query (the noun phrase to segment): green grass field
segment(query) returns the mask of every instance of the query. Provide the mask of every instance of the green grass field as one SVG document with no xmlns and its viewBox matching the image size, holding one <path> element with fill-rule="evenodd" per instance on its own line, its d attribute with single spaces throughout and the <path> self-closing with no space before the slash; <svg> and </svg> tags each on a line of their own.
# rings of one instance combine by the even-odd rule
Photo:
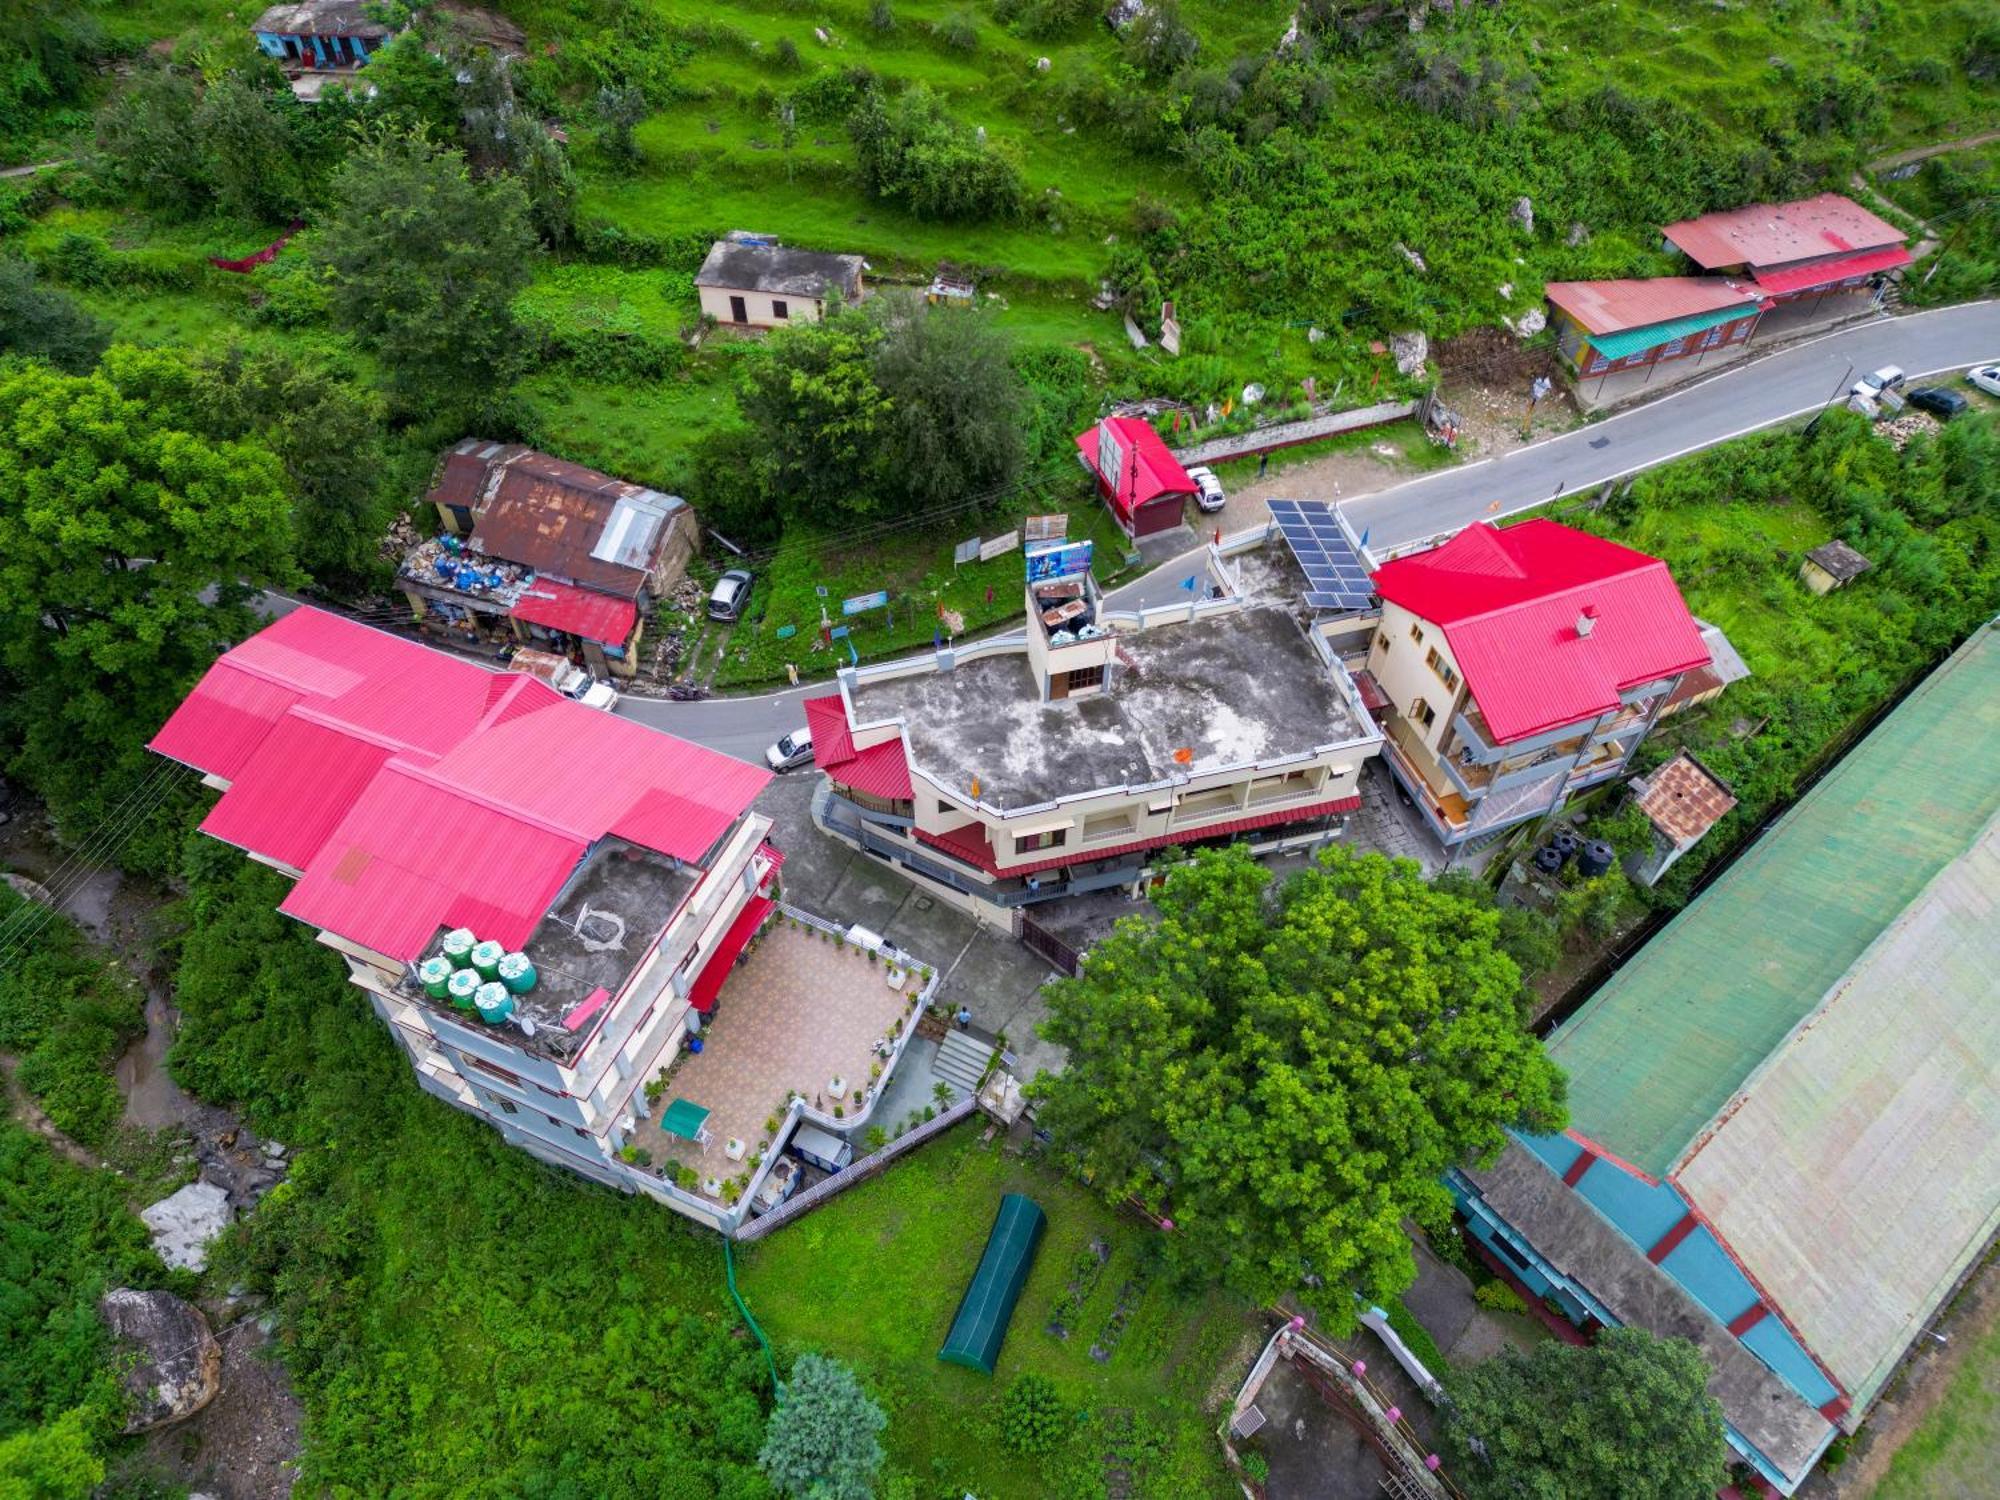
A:
<svg viewBox="0 0 2000 1500">
<path fill-rule="evenodd" d="M 1219 1496 L 1229 1490 L 1206 1398 L 1239 1382 L 1259 1331 L 1250 1309 L 1217 1293 L 1189 1296 L 1143 1276 L 1147 1230 L 1112 1214 L 1080 1188 L 981 1141 L 969 1124 L 899 1161 L 893 1169 L 749 1248 L 739 1259 L 739 1282 L 753 1313 L 786 1358 L 811 1348 L 851 1361 L 888 1400 L 891 1465 L 988 1500 L 1098 1493 L 1109 1455 L 1123 1449 L 1132 1471 L 1133 1493 L 1154 1500 Z M 993 1377 L 942 1363 L 935 1357 L 980 1256 L 1002 1193 L 1031 1195 L 1049 1215 L 1046 1233 Z M 996 1406 L 1013 1378 L 1031 1369 L 1047 1376 L 1078 1415 L 1077 1434 L 1064 1449 L 1042 1460 L 1010 1453 L 1001 1441 Z M 1082 1265 L 1096 1266 L 1093 1240 L 1110 1250 L 1079 1308 L 1064 1308 L 1070 1337 L 1061 1341 L 1046 1330 Z M 1122 1295 L 1134 1305 L 1107 1361 L 1090 1356 Z"/>
<path fill-rule="evenodd" d="M 1995 1453 L 2000 1453 L 2000 1325 L 1986 1330 L 1956 1371 L 1941 1400 L 1904 1442 L 1869 1500 L 1929 1500 L 1933 1497 L 1989 1493 Z"/>
</svg>

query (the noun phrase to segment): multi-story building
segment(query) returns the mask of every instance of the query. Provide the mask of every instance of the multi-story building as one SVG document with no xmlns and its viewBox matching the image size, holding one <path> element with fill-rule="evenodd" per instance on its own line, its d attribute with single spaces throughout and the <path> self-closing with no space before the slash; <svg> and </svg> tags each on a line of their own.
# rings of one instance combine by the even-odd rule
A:
<svg viewBox="0 0 2000 1500">
<path fill-rule="evenodd" d="M 318 930 L 405 1051 L 424 1090 L 485 1120 L 536 1157 L 629 1192 L 643 1192 L 723 1232 L 733 1231 L 798 1123 L 844 1132 L 863 1126 L 921 1012 L 928 972 L 872 939 L 836 943 L 826 923 L 776 906 L 779 854 L 767 841 L 770 820 L 750 810 L 765 771 L 568 700 L 527 675 L 497 672 L 319 611 L 301 608 L 223 655 L 154 738 L 152 749 L 196 768 L 221 795 L 202 828 L 294 879 L 281 910 Z"/>
<path fill-rule="evenodd" d="M 1339 836 L 1358 802 L 1357 777 L 1382 742 L 1338 656 L 1298 613 L 1243 586 L 1243 567 L 1212 546 L 1175 594 L 1186 601 L 1145 608 L 1112 607 L 1086 570 L 1028 584 L 1022 633 L 841 673 L 838 692 L 805 704 L 818 764 L 826 779 L 814 809 L 821 826 L 990 922 L 1016 929 L 1018 908 L 1058 896 L 1142 885 L 1161 849 L 1243 839 L 1260 852 L 1307 847 Z"/>
<path fill-rule="evenodd" d="M 1503 529 L 1476 523 L 1432 550 L 1384 563 L 1370 580 L 1381 601 L 1361 686 L 1385 728 L 1384 759 L 1440 841 L 1451 849 L 1560 808 L 1574 793 L 1619 775 L 1687 673 L 1710 668 L 1713 657 L 1663 561 L 1548 521 L 1534 520 Z"/>
</svg>

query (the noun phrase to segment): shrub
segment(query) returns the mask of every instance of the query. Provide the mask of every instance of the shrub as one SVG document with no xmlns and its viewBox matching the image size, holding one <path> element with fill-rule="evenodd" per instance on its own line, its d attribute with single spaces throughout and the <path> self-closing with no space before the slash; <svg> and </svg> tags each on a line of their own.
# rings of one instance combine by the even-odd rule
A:
<svg viewBox="0 0 2000 1500">
<path fill-rule="evenodd" d="M 976 19 L 970 11 L 961 8 L 945 15 L 933 27 L 933 33 L 942 45 L 952 51 L 969 54 L 977 50 L 978 36 Z"/>
<path fill-rule="evenodd" d="M 870 28 L 880 35 L 887 35 L 895 29 L 896 22 L 889 0 L 872 0 L 869 11 L 868 22 Z"/>
<path fill-rule="evenodd" d="M 1260 1486 L 1265 1484 L 1269 1476 L 1269 1462 L 1262 1453 L 1253 1450 L 1244 1453 L 1241 1460 L 1243 1471 L 1253 1484 Z"/>
<path fill-rule="evenodd" d="M 1019 213 L 1023 192 L 1020 172 L 1012 160 L 948 113 L 941 98 L 921 84 L 889 102 L 878 88 L 869 88 L 848 118 L 861 184 L 873 196 L 899 204 L 919 218 L 959 220 L 1005 217 Z"/>
<path fill-rule="evenodd" d="M 1495 1280 L 1482 1283 L 1475 1289 L 1474 1298 L 1479 1305 L 1495 1312 L 1518 1314 L 1526 1314 L 1527 1306 L 1523 1299 L 1505 1282 Z"/>
<path fill-rule="evenodd" d="M 880 1151 L 888 1142 L 888 1134 L 881 1125 L 872 1125 L 864 1135 L 864 1145 L 866 1150 L 870 1152 Z"/>
<path fill-rule="evenodd" d="M 1001 1435 L 1003 1443 L 1015 1453 L 1032 1456 L 1049 1454 L 1062 1444 L 1072 1425 L 1072 1416 L 1049 1377 L 1028 1371 L 1018 1377 L 1003 1398 L 1001 1409 Z"/>
</svg>

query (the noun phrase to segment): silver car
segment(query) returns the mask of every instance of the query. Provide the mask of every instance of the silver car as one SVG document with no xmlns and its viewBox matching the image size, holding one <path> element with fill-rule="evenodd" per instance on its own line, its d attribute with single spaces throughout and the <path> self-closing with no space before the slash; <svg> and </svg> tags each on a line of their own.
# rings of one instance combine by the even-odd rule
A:
<svg viewBox="0 0 2000 1500">
<path fill-rule="evenodd" d="M 768 765 L 773 771 L 782 772 L 811 763 L 815 756 L 809 729 L 801 728 L 783 737 L 767 749 L 765 756 Z"/>
<path fill-rule="evenodd" d="M 708 598 L 706 611 L 709 619 L 732 623 L 740 618 L 750 598 L 754 580 L 750 570 L 738 568 L 722 573 Z"/>
</svg>

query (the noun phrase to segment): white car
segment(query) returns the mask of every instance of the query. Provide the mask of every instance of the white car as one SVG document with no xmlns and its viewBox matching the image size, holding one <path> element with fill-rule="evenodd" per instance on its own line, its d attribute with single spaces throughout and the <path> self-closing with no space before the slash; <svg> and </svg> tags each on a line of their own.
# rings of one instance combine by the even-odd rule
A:
<svg viewBox="0 0 2000 1500">
<path fill-rule="evenodd" d="M 1884 391 L 1899 389 L 1905 381 L 1905 374 L 1899 367 L 1891 365 L 1881 368 L 1863 377 L 1854 384 L 1850 393 L 1870 401 L 1879 400 Z"/>
<path fill-rule="evenodd" d="M 1226 503 L 1226 494 L 1220 481 L 1211 468 L 1203 466 L 1196 466 L 1185 471 L 1196 486 L 1196 504 L 1203 513 L 1215 513 L 1223 509 Z"/>
<path fill-rule="evenodd" d="M 620 698 L 614 687 L 577 667 L 559 654 L 530 649 L 516 650 L 508 664 L 512 669 L 537 678 L 564 695 L 591 708 L 607 711 L 614 710 Z"/>
<path fill-rule="evenodd" d="M 766 750 L 766 762 L 774 772 L 782 772 L 810 763 L 815 756 L 809 728 L 800 728 L 781 738 Z"/>
<path fill-rule="evenodd" d="M 1990 395 L 2000 397 L 2000 362 L 1973 368 L 1967 372 L 1965 379 L 1977 388 Z"/>
</svg>

